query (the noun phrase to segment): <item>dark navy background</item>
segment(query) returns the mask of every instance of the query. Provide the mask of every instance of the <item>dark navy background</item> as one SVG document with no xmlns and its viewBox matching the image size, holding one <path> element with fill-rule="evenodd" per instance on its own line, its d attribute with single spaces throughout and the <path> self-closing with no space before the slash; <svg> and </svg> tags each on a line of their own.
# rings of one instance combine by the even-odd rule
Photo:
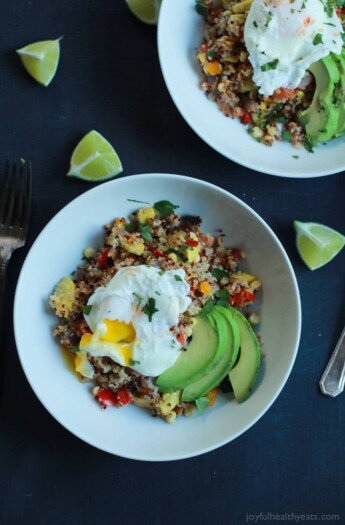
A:
<svg viewBox="0 0 345 525">
<path fill-rule="evenodd" d="M 345 393 L 335 399 L 323 397 L 318 390 L 318 381 L 345 322 L 345 250 L 326 267 L 311 273 L 301 261 L 294 247 L 293 219 L 321 222 L 345 233 L 345 174 L 313 179 L 298 180 L 268 176 L 245 169 L 220 156 L 200 140 L 182 119 L 172 102 L 162 79 L 156 50 L 156 28 L 143 25 L 130 14 L 123 0 L 0 0 L 0 161 L 23 157 L 31 160 L 34 172 L 32 221 L 26 247 L 14 254 L 9 270 L 0 347 L 2 393 L 0 401 L 0 522 L 6 524 L 68 525 L 129 524 L 230 524 L 255 523 L 254 514 L 262 513 L 257 522 L 276 522 L 275 513 L 282 514 L 287 524 L 297 514 L 319 515 L 312 523 L 324 523 L 321 514 L 338 514 L 337 523 L 345 523 L 344 461 L 345 457 Z M 91 129 L 99 130 L 116 148 L 124 165 L 124 175 L 148 172 L 167 172 L 184 174 L 214 183 L 228 190 L 247 203 L 264 218 L 280 238 L 292 262 L 300 287 L 303 312 L 302 338 L 296 363 L 284 390 L 269 411 L 256 425 L 235 441 L 207 455 L 172 463 L 143 463 L 111 456 L 80 441 L 57 423 L 36 399 L 22 371 L 16 352 L 12 324 L 13 297 L 20 268 L 31 245 L 40 231 L 61 208 L 93 185 L 65 177 L 71 153 L 82 136 Z M 14 50 L 29 43 L 61 37 L 61 60 L 56 77 L 48 88 L 40 87 L 24 71 Z"/>
</svg>

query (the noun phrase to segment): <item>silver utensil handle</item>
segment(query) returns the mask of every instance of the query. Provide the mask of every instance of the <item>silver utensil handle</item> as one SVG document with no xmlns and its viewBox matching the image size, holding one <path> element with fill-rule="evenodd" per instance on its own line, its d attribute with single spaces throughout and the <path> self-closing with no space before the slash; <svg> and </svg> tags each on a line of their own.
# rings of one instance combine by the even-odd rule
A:
<svg viewBox="0 0 345 525">
<path fill-rule="evenodd" d="M 338 395 L 344 390 L 345 382 L 345 327 L 344 329 L 322 376 L 319 383 L 322 393 L 329 396 L 334 397 Z"/>
</svg>

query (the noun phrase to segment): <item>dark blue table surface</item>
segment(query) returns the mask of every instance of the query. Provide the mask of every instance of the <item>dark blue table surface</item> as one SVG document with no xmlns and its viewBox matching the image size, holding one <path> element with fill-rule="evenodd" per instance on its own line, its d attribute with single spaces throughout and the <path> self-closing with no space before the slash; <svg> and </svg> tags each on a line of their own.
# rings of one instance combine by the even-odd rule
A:
<svg viewBox="0 0 345 525">
<path fill-rule="evenodd" d="M 294 219 L 324 223 L 345 233 L 344 209 L 345 181 L 343 173 L 327 177 L 297 180 L 270 176 L 250 171 L 222 157 L 199 139 L 180 116 L 165 87 L 160 70 L 156 46 L 156 27 L 145 26 L 135 19 L 121 0 L 0 0 L 0 161 L 23 157 L 31 160 L 34 170 L 32 219 L 27 246 L 14 254 L 8 275 L 1 340 L 1 380 L 3 392 L 0 401 L 0 524 L 118 524 L 233 523 L 285 521 L 323 523 L 327 520 L 345 524 L 344 468 L 345 450 L 345 393 L 334 400 L 320 395 L 318 381 L 345 322 L 345 250 L 325 268 L 312 272 L 305 267 L 295 249 L 292 223 Z M 17 356 L 12 325 L 13 298 L 20 269 L 27 252 L 40 231 L 63 206 L 93 185 L 65 177 L 71 152 L 80 138 L 91 129 L 97 129 L 115 145 L 124 165 L 124 175 L 148 172 L 180 173 L 215 183 L 243 200 L 262 216 L 280 238 L 292 262 L 299 283 L 303 312 L 302 336 L 297 360 L 285 388 L 267 414 L 241 437 L 224 447 L 200 457 L 171 463 L 143 463 L 108 455 L 80 441 L 59 425 L 41 405 L 28 385 Z M 22 68 L 14 50 L 31 42 L 60 37 L 62 50 L 58 74 L 47 90 L 35 83 Z"/>
</svg>

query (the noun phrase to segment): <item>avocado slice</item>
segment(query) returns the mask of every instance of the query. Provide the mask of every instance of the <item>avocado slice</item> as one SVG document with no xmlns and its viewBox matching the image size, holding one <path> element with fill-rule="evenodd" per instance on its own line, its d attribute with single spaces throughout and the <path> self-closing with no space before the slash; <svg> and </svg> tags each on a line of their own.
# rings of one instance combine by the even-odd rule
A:
<svg viewBox="0 0 345 525">
<path fill-rule="evenodd" d="M 219 359 L 224 351 L 224 332 L 226 332 L 226 326 L 222 324 L 222 318 L 218 323 L 214 322 L 207 316 L 198 316 L 193 331 L 192 339 L 187 348 L 187 350 L 181 353 L 173 365 L 161 374 L 155 383 L 161 392 L 174 392 L 183 388 L 188 384 L 204 374 L 205 371 L 213 367 L 213 362 Z"/>
<path fill-rule="evenodd" d="M 331 56 L 335 63 L 338 68 L 340 77 L 339 80 L 335 86 L 333 97 L 336 105 L 338 113 L 337 128 L 335 135 L 337 137 L 343 134 L 345 130 L 345 57 L 344 50 L 343 48 L 341 55 L 337 55 L 331 52 Z"/>
<path fill-rule="evenodd" d="M 316 84 L 315 91 L 311 104 L 300 116 L 300 122 L 305 126 L 306 136 L 312 145 L 316 146 L 331 139 L 336 134 L 338 123 L 338 110 L 333 98 L 335 86 L 339 81 L 340 76 L 338 67 L 330 55 L 328 55 L 310 66 L 309 71 L 314 75 Z"/>
<path fill-rule="evenodd" d="M 230 307 L 229 310 L 238 326 L 240 334 L 240 353 L 238 363 L 229 371 L 229 377 L 234 393 L 235 399 L 239 402 L 244 401 L 249 395 L 256 381 L 260 367 L 261 357 L 261 352 L 258 340 L 250 324 L 244 316 L 238 311 Z"/>
<path fill-rule="evenodd" d="M 238 354 L 240 339 L 239 328 L 233 317 L 225 315 L 223 311 L 226 308 L 218 307 L 216 306 L 209 315 L 211 317 L 215 320 L 218 326 L 219 317 L 222 318 L 226 326 L 226 334 L 219 334 L 223 339 L 225 348 L 222 356 L 212 369 L 205 370 L 204 375 L 196 381 L 192 382 L 185 387 L 182 394 L 182 401 L 193 401 L 201 397 L 219 384 L 229 372 L 231 367 L 235 361 L 233 356 Z"/>
<path fill-rule="evenodd" d="M 235 322 L 237 326 L 233 327 L 234 329 L 234 340 L 233 351 L 229 364 L 229 370 L 232 370 L 231 369 L 235 363 L 238 357 L 240 346 L 240 332 L 232 312 L 233 309 L 217 306 L 214 308 L 221 313 L 226 319 L 229 323 L 233 325 Z"/>
</svg>

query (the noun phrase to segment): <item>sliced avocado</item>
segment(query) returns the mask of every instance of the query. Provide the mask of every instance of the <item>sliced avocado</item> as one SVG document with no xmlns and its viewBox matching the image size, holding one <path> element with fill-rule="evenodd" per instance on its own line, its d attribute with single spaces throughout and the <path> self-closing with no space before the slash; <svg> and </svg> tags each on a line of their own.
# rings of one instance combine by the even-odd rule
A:
<svg viewBox="0 0 345 525">
<path fill-rule="evenodd" d="M 226 319 L 231 325 L 236 324 L 236 326 L 233 326 L 234 332 L 234 340 L 233 351 L 229 364 L 229 370 L 231 370 L 237 359 L 239 351 L 240 345 L 240 332 L 231 309 L 218 306 L 214 308 L 219 311 Z"/>
<path fill-rule="evenodd" d="M 205 370 L 205 374 L 196 381 L 189 384 L 184 389 L 182 395 L 182 401 L 193 401 L 203 396 L 218 385 L 229 372 L 231 367 L 234 363 L 233 356 L 238 354 L 238 350 L 240 341 L 239 327 L 232 317 L 231 318 L 223 313 L 224 308 L 220 307 L 215 307 L 209 315 L 215 320 L 218 326 L 217 319 L 222 318 L 226 326 L 226 334 L 222 335 L 225 346 L 224 353 L 212 369 Z"/>
<path fill-rule="evenodd" d="M 331 56 L 338 68 L 340 77 L 339 80 L 335 86 L 333 97 L 338 111 L 337 130 L 336 128 L 335 136 L 337 137 L 343 134 L 345 130 L 345 55 L 343 49 L 341 55 L 337 55 L 331 52 Z"/>
<path fill-rule="evenodd" d="M 240 334 L 240 354 L 237 364 L 230 370 L 229 377 L 234 392 L 235 398 L 238 402 L 244 401 L 249 395 L 256 381 L 259 370 L 261 358 L 261 352 L 257 337 L 246 318 L 238 311 L 232 308 L 228 308 L 239 328 Z"/>
<path fill-rule="evenodd" d="M 314 95 L 310 106 L 300 115 L 300 122 L 305 126 L 306 136 L 312 145 L 316 146 L 331 139 L 336 134 L 338 123 L 338 112 L 333 97 L 335 86 L 339 81 L 340 76 L 338 68 L 331 56 L 328 55 L 310 66 L 309 71 L 314 75 L 316 84 Z"/>
<path fill-rule="evenodd" d="M 183 388 L 196 377 L 209 367 L 216 355 L 221 345 L 218 331 L 212 324 L 208 316 L 198 316 L 193 331 L 192 339 L 188 346 L 186 351 L 181 352 L 175 363 L 158 377 L 156 384 L 161 392 L 174 392 Z"/>
</svg>

